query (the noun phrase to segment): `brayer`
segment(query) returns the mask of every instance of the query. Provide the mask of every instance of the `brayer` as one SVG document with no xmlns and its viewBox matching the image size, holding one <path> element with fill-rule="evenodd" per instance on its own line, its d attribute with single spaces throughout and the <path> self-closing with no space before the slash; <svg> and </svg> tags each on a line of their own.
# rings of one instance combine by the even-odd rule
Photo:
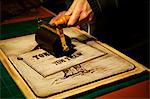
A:
<svg viewBox="0 0 150 99">
<path fill-rule="evenodd" d="M 66 55 L 70 55 L 73 51 L 73 45 L 71 44 L 71 40 L 68 36 L 63 33 L 63 28 L 64 24 L 62 24 L 62 18 L 60 22 L 61 22 L 59 25 L 59 19 L 56 23 L 58 24 L 55 24 L 51 25 L 46 23 L 41 20 L 38 20 L 38 28 L 35 34 L 35 39 L 38 44 L 39 47 L 45 50 L 50 53 L 56 57 L 60 57 Z"/>
</svg>

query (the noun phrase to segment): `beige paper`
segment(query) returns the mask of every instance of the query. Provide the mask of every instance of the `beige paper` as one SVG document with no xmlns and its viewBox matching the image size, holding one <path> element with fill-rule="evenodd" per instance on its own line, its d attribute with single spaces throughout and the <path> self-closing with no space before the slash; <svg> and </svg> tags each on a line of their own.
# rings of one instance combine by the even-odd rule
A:
<svg viewBox="0 0 150 99">
<path fill-rule="evenodd" d="M 87 61 L 91 60 L 95 58 L 97 58 L 105 54 L 105 53 L 101 51 L 91 47 L 85 44 L 81 43 L 77 42 L 79 41 L 74 42 L 76 41 L 72 42 L 75 46 L 74 48 L 76 51 L 69 57 L 70 56 L 65 56 L 58 58 L 57 58 L 52 55 L 51 55 L 47 52 L 41 49 L 40 49 L 33 51 L 17 56 L 18 57 L 23 58 L 23 61 L 30 66 L 40 73 L 41 75 L 45 77 L 54 73 L 58 72 L 62 70 L 78 64 L 80 64 Z"/>
</svg>

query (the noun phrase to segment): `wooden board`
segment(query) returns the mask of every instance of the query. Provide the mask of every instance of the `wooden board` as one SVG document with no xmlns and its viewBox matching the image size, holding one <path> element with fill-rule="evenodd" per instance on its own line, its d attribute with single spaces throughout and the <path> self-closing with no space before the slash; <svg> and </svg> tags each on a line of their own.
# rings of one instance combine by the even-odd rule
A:
<svg viewBox="0 0 150 99">
<path fill-rule="evenodd" d="M 62 56 L 64 57 L 57 58 L 53 56 L 44 50 L 40 49 L 32 50 L 38 45 L 35 41 L 34 34 L 26 36 L 9 39 L 0 41 L 0 49 L 1 47 L 0 56 L 1 60 L 12 77 L 23 92 L 26 97 L 41 98 L 62 98 L 77 94 L 97 87 L 103 85 L 122 79 L 126 78 L 133 75 L 140 73 L 146 70 L 142 65 L 138 63 L 126 56 L 112 48 L 98 41 L 87 33 L 76 28 L 66 28 L 64 30 L 65 34 L 72 38 L 72 42 L 75 46 L 76 51 L 72 55 L 72 57 Z"/>
</svg>

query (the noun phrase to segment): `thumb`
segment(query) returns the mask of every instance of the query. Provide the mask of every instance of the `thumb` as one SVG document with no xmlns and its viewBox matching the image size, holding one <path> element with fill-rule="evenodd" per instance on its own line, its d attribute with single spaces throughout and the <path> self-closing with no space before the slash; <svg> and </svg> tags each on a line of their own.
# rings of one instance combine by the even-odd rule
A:
<svg viewBox="0 0 150 99">
<path fill-rule="evenodd" d="M 73 13 L 71 12 L 73 11 L 69 10 L 64 14 L 67 15 L 71 15 Z"/>
</svg>

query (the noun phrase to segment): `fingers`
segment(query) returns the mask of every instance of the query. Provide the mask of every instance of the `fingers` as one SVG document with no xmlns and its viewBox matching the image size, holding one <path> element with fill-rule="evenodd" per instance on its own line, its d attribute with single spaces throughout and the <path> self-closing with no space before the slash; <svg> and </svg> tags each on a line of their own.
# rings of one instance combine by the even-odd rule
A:
<svg viewBox="0 0 150 99">
<path fill-rule="evenodd" d="M 68 26 L 72 26 L 76 23 L 77 23 L 80 16 L 80 12 L 82 12 L 78 9 L 76 9 L 71 16 L 68 22 Z"/>
<path fill-rule="evenodd" d="M 88 0 L 79 0 L 81 1 L 77 0 L 75 1 L 77 1 L 76 5 L 73 6 L 75 6 L 74 9 L 72 6 L 69 10 L 68 12 L 67 10 L 67 14 L 73 13 L 72 14 L 69 21 L 68 20 L 68 25 L 72 26 L 73 25 L 79 24 L 86 21 L 91 21 L 92 20 L 94 15 L 90 6 L 88 2 L 86 1 Z M 73 10 L 71 9 L 73 8 Z"/>
<path fill-rule="evenodd" d="M 71 15 L 72 14 L 72 10 L 68 10 L 65 14 L 66 15 Z"/>
<path fill-rule="evenodd" d="M 68 10 L 65 14 L 66 15 L 71 15 L 75 7 L 77 2 L 76 1 L 78 0 L 74 0 L 74 1 Z"/>
<path fill-rule="evenodd" d="M 80 15 L 79 22 L 83 22 L 87 21 L 88 22 L 92 21 L 93 17 L 94 17 L 94 13 L 92 12 L 88 12 L 88 13 L 83 11 Z"/>
<path fill-rule="evenodd" d="M 80 15 L 79 21 L 81 21 L 88 18 L 89 14 L 90 13 L 82 12 Z"/>
<path fill-rule="evenodd" d="M 89 21 L 89 17 L 91 21 L 91 19 L 92 15 L 91 17 L 92 11 L 92 10 L 88 2 L 85 2 L 83 8 L 82 13 L 80 15 L 79 21 L 81 21 L 87 19 L 87 21 Z"/>
<path fill-rule="evenodd" d="M 66 11 L 63 11 L 59 13 L 56 17 L 52 18 L 50 22 L 48 23 L 51 24 L 52 24 L 60 18 L 65 15 Z"/>
<path fill-rule="evenodd" d="M 74 8 L 73 7 L 69 9 L 68 13 L 71 12 L 72 9 L 72 13 L 67 25 L 68 24 L 69 26 L 72 26 L 75 25 L 79 21 L 80 14 L 82 12 L 83 6 L 84 5 L 84 1 L 83 0 L 80 0 L 80 1 L 79 0 L 76 0 L 76 2 L 74 3 L 75 5 L 74 5 Z M 72 8 L 73 8 L 73 9 Z"/>
</svg>

